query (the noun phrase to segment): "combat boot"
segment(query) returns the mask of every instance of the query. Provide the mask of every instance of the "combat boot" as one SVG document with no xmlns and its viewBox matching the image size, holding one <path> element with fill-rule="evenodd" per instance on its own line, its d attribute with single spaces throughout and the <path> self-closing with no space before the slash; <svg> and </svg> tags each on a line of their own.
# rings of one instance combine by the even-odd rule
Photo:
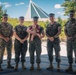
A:
<svg viewBox="0 0 76 75">
<path fill-rule="evenodd" d="M 7 68 L 14 69 L 13 65 L 12 67 L 11 65 L 8 61 Z"/>
<path fill-rule="evenodd" d="M 15 65 L 14 70 L 18 70 L 18 63 L 16 63 L 16 67 Z"/>
<path fill-rule="evenodd" d="M 26 68 L 24 64 L 24 62 L 22 62 L 22 69 L 25 70 L 26 70 Z"/>
<path fill-rule="evenodd" d="M 76 70 L 74 73 L 76 74 Z"/>
<path fill-rule="evenodd" d="M 69 72 L 73 71 L 72 64 L 70 64 L 68 68 L 64 71 Z"/>
<path fill-rule="evenodd" d="M 32 64 L 30 68 L 30 70 L 34 70 L 34 64 Z"/>
<path fill-rule="evenodd" d="M 46 69 L 49 70 L 53 70 L 53 66 L 52 62 L 50 62 L 50 66 Z"/>
<path fill-rule="evenodd" d="M 57 63 L 57 71 L 60 71 L 60 63 Z"/>
<path fill-rule="evenodd" d="M 4 71 L 3 70 L 0 63 L 0 71 Z"/>
<path fill-rule="evenodd" d="M 75 58 L 75 62 L 76 64 L 76 60 Z"/>
<path fill-rule="evenodd" d="M 37 69 L 40 70 L 41 70 L 40 65 L 41 64 L 37 64 Z"/>
</svg>

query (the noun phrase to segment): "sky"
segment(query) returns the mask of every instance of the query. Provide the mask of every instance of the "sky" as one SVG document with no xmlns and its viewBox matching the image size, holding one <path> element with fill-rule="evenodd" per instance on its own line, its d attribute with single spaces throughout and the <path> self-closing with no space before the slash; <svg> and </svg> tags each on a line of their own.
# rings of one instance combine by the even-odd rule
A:
<svg viewBox="0 0 76 75">
<path fill-rule="evenodd" d="M 8 13 L 10 17 L 13 18 L 18 18 L 20 16 L 25 16 L 25 15 L 27 11 L 30 0 L 0 0 L 0 5 L 4 6 L 3 7 L 3 10 L 7 10 L 7 15 Z M 57 19 L 57 17 L 61 17 L 63 19 L 67 18 L 67 16 L 64 16 L 63 6 L 62 8 L 61 6 L 64 2 L 66 0 L 31 0 L 40 7 L 49 14 L 50 13 L 54 13 L 56 17 Z"/>
</svg>

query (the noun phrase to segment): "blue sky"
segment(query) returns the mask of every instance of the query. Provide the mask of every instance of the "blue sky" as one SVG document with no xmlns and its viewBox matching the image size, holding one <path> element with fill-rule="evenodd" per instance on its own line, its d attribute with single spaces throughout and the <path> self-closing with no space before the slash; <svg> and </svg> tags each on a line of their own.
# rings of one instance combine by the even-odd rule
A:
<svg viewBox="0 0 76 75">
<path fill-rule="evenodd" d="M 20 16 L 25 16 L 26 12 L 28 8 L 28 5 L 30 0 L 0 0 L 0 5 L 3 5 L 3 10 L 5 10 L 6 9 L 8 14 L 9 14 L 10 17 L 14 18 L 18 18 Z M 65 0 L 31 0 L 35 3 L 48 13 L 48 14 L 52 12 L 55 13 L 56 17 L 56 18 L 60 16 L 60 17 L 64 19 L 65 18 L 67 17 L 63 15 L 64 13 L 63 8 L 61 6 L 64 1 Z"/>
</svg>

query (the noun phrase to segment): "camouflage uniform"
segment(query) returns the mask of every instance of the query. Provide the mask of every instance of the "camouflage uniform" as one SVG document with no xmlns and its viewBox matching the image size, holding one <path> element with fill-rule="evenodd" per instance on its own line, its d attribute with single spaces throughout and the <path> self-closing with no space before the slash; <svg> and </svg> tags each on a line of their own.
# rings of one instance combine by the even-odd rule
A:
<svg viewBox="0 0 76 75">
<path fill-rule="evenodd" d="M 20 58 L 20 53 L 21 55 L 21 62 L 25 62 L 25 57 L 27 49 L 27 40 L 23 43 L 24 44 L 20 43 L 20 41 L 16 39 L 15 40 L 14 44 L 15 54 L 15 62 L 18 63 L 20 59 L 19 56 Z M 28 36 L 28 33 L 26 32 L 27 28 L 28 27 L 24 26 L 19 25 L 15 27 L 15 31 L 19 38 L 23 39 Z"/>
<path fill-rule="evenodd" d="M 67 39 L 67 53 L 68 61 L 71 65 L 73 62 L 73 50 L 74 48 L 75 58 L 75 63 L 76 61 L 76 36 L 75 38 L 76 34 L 76 20 L 75 19 L 71 19 L 73 20 L 70 20 L 66 23 L 65 28 L 65 30 L 68 36 L 73 38 L 69 39 Z"/>
<path fill-rule="evenodd" d="M 1 38 L 0 39 L 0 65 L 3 61 L 3 55 L 5 50 L 5 46 L 7 50 L 7 62 L 10 63 L 11 61 L 11 56 L 12 44 L 12 38 L 11 37 L 13 34 L 13 29 L 12 25 L 8 24 L 10 23 L 4 23 L 3 21 L 0 25 L 0 34 L 3 36 L 7 38 L 11 38 L 8 42 L 7 42 Z"/>
<path fill-rule="evenodd" d="M 53 47 L 55 49 L 56 61 L 57 62 L 59 63 L 61 61 L 60 58 L 60 41 L 58 36 L 56 39 L 55 37 L 53 42 L 48 39 L 47 40 L 47 48 L 49 59 L 50 62 L 54 61 L 53 60 Z M 47 25 L 46 30 L 46 35 L 52 37 L 54 37 L 58 32 L 58 27 L 62 26 L 61 25 L 55 22 L 54 25 L 50 24 Z"/>
<path fill-rule="evenodd" d="M 33 64 L 34 64 L 34 53 L 36 49 L 36 63 L 40 64 L 41 60 L 40 58 L 41 52 L 41 40 L 38 36 L 34 36 L 33 41 L 30 41 L 29 47 L 30 57 L 30 63 Z M 37 25 L 36 27 L 37 31 L 37 33 L 41 34 L 43 32 L 43 28 L 41 26 Z M 32 30 L 32 26 L 28 27 L 31 29 L 29 30 Z M 31 35 L 33 34 L 30 34 L 30 38 L 31 40 Z"/>
</svg>

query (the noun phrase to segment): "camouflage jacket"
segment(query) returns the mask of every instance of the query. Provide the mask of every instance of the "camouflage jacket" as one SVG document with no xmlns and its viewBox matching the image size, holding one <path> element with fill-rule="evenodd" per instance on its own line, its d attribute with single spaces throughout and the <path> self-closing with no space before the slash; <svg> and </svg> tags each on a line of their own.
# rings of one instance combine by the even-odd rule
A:
<svg viewBox="0 0 76 75">
<path fill-rule="evenodd" d="M 13 29 L 12 25 L 8 24 L 10 23 L 5 23 L 4 22 L 0 23 L 0 34 L 5 37 L 9 37 L 10 38 L 13 34 Z"/>
<path fill-rule="evenodd" d="M 46 35 L 49 36 L 53 37 L 54 36 L 58 33 L 58 27 L 62 26 L 56 22 L 52 25 L 53 24 L 48 24 L 46 28 Z"/>
<path fill-rule="evenodd" d="M 27 35 L 28 37 L 28 35 L 27 31 L 26 33 L 27 27 L 23 25 L 24 26 L 18 25 L 14 28 L 14 29 L 16 33 L 19 37 L 19 38 L 24 39 Z"/>
<path fill-rule="evenodd" d="M 72 36 L 73 37 L 76 33 L 76 20 L 74 18 L 73 20 L 69 20 L 65 25 L 65 30 L 68 36 Z"/>
</svg>

